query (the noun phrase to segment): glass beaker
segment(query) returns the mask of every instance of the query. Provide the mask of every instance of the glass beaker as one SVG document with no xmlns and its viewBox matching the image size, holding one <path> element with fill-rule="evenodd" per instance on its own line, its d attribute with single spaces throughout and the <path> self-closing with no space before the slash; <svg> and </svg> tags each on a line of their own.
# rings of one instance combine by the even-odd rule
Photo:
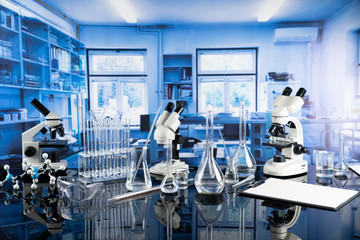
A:
<svg viewBox="0 0 360 240">
<path fill-rule="evenodd" d="M 173 193 L 177 192 L 178 188 L 178 183 L 175 177 L 173 176 L 172 171 L 172 141 L 170 138 L 168 141 L 167 139 L 167 143 L 165 146 L 167 150 L 167 173 L 163 179 L 161 183 L 161 191 L 164 193 Z"/>
<path fill-rule="evenodd" d="M 251 174 L 255 174 L 256 168 L 256 162 L 252 154 L 246 144 L 246 112 L 245 101 L 241 101 L 240 104 L 240 109 L 239 136 L 239 145 L 231 157 L 232 161 L 235 162 L 236 166 L 237 166 L 238 174 L 241 179 L 245 178 Z"/>
<path fill-rule="evenodd" d="M 321 150 L 314 150 L 313 154 L 315 155 L 316 165 L 316 176 L 319 178 L 332 178 L 333 174 L 334 166 L 334 152 L 332 152 Z"/>
<path fill-rule="evenodd" d="M 216 194 L 221 193 L 224 187 L 225 183 L 224 179 L 224 175 L 217 164 L 213 155 L 213 116 L 212 111 L 208 111 L 206 118 L 206 144 L 204 148 L 201 161 L 195 177 L 194 182 L 196 188 L 199 193 L 204 194 Z"/>
<path fill-rule="evenodd" d="M 339 139 L 339 159 L 337 163 L 336 163 L 334 167 L 335 177 L 338 178 L 344 178 L 347 174 L 348 171 L 348 167 L 344 159 L 344 135 L 340 134 Z"/>
<path fill-rule="evenodd" d="M 141 147 L 143 148 L 133 149 L 135 148 L 130 148 L 130 163 L 127 176 L 126 187 L 129 191 L 136 191 L 148 189 L 152 187 L 152 183 L 148 166 L 147 161 L 147 147 Z"/>
</svg>

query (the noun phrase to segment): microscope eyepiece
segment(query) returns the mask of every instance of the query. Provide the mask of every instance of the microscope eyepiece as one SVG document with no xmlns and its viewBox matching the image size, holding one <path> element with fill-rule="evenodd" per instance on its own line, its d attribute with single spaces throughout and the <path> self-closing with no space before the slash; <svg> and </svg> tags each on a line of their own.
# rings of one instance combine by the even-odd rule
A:
<svg viewBox="0 0 360 240">
<path fill-rule="evenodd" d="M 184 110 L 182 106 L 181 108 L 180 106 L 176 108 L 175 110 L 176 114 L 177 112 L 180 116 L 183 111 Z"/>
<path fill-rule="evenodd" d="M 31 101 L 31 104 L 42 114 L 46 117 L 50 112 L 42 103 L 35 98 Z"/>
<path fill-rule="evenodd" d="M 287 87 L 283 90 L 282 95 L 286 96 L 290 96 L 290 95 L 292 91 L 293 90 L 289 87 Z"/>
<path fill-rule="evenodd" d="M 296 94 L 296 96 L 303 98 L 304 94 L 305 96 L 306 91 L 307 90 L 303 88 L 299 88 L 299 89 Z"/>
<path fill-rule="evenodd" d="M 165 111 L 172 112 L 172 111 L 175 106 L 172 102 L 169 102 L 165 108 Z"/>
</svg>

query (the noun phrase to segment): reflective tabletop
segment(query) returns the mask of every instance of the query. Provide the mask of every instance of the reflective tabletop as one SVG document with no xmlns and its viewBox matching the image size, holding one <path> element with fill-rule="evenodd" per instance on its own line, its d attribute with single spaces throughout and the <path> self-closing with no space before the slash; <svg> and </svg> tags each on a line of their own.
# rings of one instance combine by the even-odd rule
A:
<svg viewBox="0 0 360 240">
<path fill-rule="evenodd" d="M 175 194 L 163 194 L 159 192 L 155 192 L 137 199 L 118 203 L 109 203 L 107 199 L 127 192 L 124 180 L 118 180 L 104 183 L 103 190 L 104 196 L 100 202 L 89 201 L 81 208 L 74 206 L 80 201 L 67 202 L 59 196 L 59 192 L 57 188 L 39 184 L 35 191 L 24 184 L 19 192 L 12 191 L 10 186 L 4 185 L 0 194 L 0 225 L 1 239 L 174 239 L 360 239 L 360 196 L 336 212 L 328 211 L 301 206 L 296 206 L 283 203 L 266 201 L 242 197 L 228 187 L 219 195 L 199 195 L 193 185 Z M 314 166 L 310 166 L 306 179 L 308 183 L 360 191 L 360 177 L 349 170 L 347 179 L 316 179 Z M 262 169 L 260 166 L 255 176 L 257 180 L 262 179 Z M 153 178 L 153 186 L 160 185 L 160 179 Z M 76 175 L 76 170 L 68 170 L 68 175 Z M 83 189 L 71 189 L 77 193 L 82 194 Z M 189 178 L 193 177 L 196 172 L 191 172 Z M 86 220 L 78 220 L 82 218 L 89 218 Z M 76 220 L 67 220 L 71 218 Z"/>
</svg>

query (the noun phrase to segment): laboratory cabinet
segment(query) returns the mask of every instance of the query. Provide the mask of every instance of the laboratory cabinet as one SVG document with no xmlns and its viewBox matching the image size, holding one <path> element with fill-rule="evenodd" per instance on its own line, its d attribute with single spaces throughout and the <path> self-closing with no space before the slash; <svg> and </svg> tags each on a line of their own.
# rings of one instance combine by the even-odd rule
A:
<svg viewBox="0 0 360 240">
<path fill-rule="evenodd" d="M 0 5 L 1 22 L 0 27 L 0 140 L 2 146 L 0 152 L 2 158 L 12 155 L 21 155 L 21 134 L 45 119 L 30 103 L 35 97 L 50 110 L 60 115 L 67 135 L 74 137 L 73 141 L 79 143 L 80 139 L 79 124 L 79 106 L 82 100 L 82 96 L 86 94 L 85 57 L 85 48 L 84 44 L 64 33 L 58 29 L 28 14 L 23 14 L 20 9 L 14 11 Z"/>
</svg>

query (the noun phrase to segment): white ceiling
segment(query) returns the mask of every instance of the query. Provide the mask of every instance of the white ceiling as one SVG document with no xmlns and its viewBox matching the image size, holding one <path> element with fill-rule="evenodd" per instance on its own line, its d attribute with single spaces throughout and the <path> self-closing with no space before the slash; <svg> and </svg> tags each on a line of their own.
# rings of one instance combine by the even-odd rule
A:
<svg viewBox="0 0 360 240">
<path fill-rule="evenodd" d="M 202 24 L 258 24 L 256 20 L 259 11 L 262 5 L 266 0 L 129 0 L 136 12 L 138 19 L 137 25 L 179 25 Z M 126 23 L 120 15 L 114 8 L 109 0 L 44 0 L 42 1 L 72 19 L 77 23 L 83 25 L 133 25 Z M 341 9 L 354 0 L 287 0 L 274 16 L 270 19 L 269 23 L 300 22 L 317 22 L 325 19 Z"/>
</svg>

